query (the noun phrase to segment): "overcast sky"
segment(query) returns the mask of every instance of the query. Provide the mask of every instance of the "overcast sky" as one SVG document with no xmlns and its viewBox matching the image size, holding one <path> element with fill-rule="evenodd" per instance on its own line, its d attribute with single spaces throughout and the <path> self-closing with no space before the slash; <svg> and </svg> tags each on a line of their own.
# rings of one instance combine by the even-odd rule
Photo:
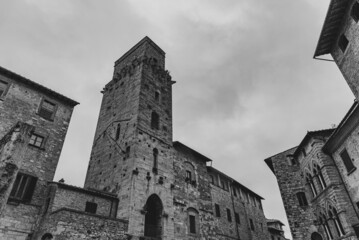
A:
<svg viewBox="0 0 359 240">
<path fill-rule="evenodd" d="M 147 35 L 166 52 L 166 66 L 176 83 L 173 87 L 173 99 L 174 139 L 182 142 L 214 160 L 213 166 L 226 173 L 265 198 L 264 209 L 267 218 L 278 218 L 288 226 L 276 179 L 263 160 L 268 157 L 299 144 L 307 131 L 329 128 L 340 121 L 353 102 L 354 98 L 335 64 L 312 59 L 328 5 L 330 0 L 185 0 L 178 1 L 166 0 L 115 0 L 98 1 L 90 0 L 13 0 L 0 2 L 0 65 L 80 102 L 74 112 L 55 178 L 64 178 L 68 184 L 83 186 L 102 96 L 99 92 L 112 77 L 114 61 L 140 40 Z M 290 236 L 288 228 L 285 235 Z"/>
</svg>

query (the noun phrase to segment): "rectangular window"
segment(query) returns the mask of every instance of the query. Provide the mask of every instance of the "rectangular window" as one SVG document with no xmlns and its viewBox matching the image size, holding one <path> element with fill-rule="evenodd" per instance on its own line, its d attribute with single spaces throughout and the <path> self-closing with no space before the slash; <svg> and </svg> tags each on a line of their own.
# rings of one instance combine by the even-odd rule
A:
<svg viewBox="0 0 359 240">
<path fill-rule="evenodd" d="M 227 212 L 227 220 L 230 222 L 232 222 L 231 213 L 230 209 L 227 208 L 226 210 Z"/>
<path fill-rule="evenodd" d="M 358 22 L 359 18 L 359 4 L 356 0 L 352 7 L 351 11 L 351 15 L 353 19 L 357 22 Z"/>
<path fill-rule="evenodd" d="M 341 157 L 346 168 L 348 173 L 354 170 L 355 168 L 354 164 L 353 164 L 352 160 L 349 155 L 346 149 L 344 149 L 340 154 Z"/>
<path fill-rule="evenodd" d="M 233 193 L 234 196 L 237 197 L 237 191 L 235 187 L 232 187 Z"/>
<path fill-rule="evenodd" d="M 9 85 L 10 84 L 4 81 L 0 80 L 0 98 L 5 96 L 6 93 L 8 89 Z"/>
<path fill-rule="evenodd" d="M 56 111 L 57 105 L 47 100 L 43 99 L 40 105 L 38 112 L 39 115 L 45 119 L 49 120 L 53 120 Z"/>
<path fill-rule="evenodd" d="M 254 224 L 252 219 L 248 219 L 250 220 L 250 226 L 252 231 L 256 230 L 255 229 Z"/>
<path fill-rule="evenodd" d="M 43 148 L 44 142 L 44 137 L 41 136 L 33 133 L 32 134 L 29 141 L 29 145 L 34 146 L 39 148 Z"/>
<path fill-rule="evenodd" d="M 349 43 L 348 39 L 347 38 L 344 34 L 342 34 L 339 39 L 338 44 L 339 47 L 343 53 L 344 53 Z"/>
<path fill-rule="evenodd" d="M 212 175 L 210 175 L 212 185 L 213 184 L 215 183 L 214 180 L 214 176 Z"/>
<path fill-rule="evenodd" d="M 220 208 L 218 204 L 215 204 L 215 211 L 216 217 L 221 217 L 220 212 Z"/>
<path fill-rule="evenodd" d="M 297 198 L 300 206 L 307 206 L 308 204 L 306 197 L 304 192 L 299 192 L 295 195 L 297 195 Z"/>
<path fill-rule="evenodd" d="M 189 215 L 190 231 L 190 233 L 195 234 L 196 232 L 196 225 L 195 216 L 191 215 Z"/>
<path fill-rule="evenodd" d="M 240 219 L 239 214 L 235 212 L 235 220 L 237 224 L 240 224 Z"/>
<path fill-rule="evenodd" d="M 97 204 L 92 202 L 86 202 L 85 212 L 92 213 L 92 214 L 96 214 L 97 208 Z"/>
<path fill-rule="evenodd" d="M 10 194 L 10 199 L 25 202 L 30 202 L 34 191 L 36 186 L 37 178 L 32 176 L 20 173 L 18 173 L 15 180 L 12 190 Z"/>
</svg>

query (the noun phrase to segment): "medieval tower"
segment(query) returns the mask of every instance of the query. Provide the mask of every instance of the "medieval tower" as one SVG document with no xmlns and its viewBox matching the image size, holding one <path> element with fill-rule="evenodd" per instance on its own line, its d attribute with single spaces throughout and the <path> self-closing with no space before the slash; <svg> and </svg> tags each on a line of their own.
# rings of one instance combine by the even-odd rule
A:
<svg viewBox="0 0 359 240">
<path fill-rule="evenodd" d="M 173 217 L 173 197 L 171 193 L 171 184 L 173 180 L 172 119 L 172 93 L 171 89 L 173 82 L 169 74 L 165 69 L 165 53 L 147 36 L 115 62 L 113 79 L 103 88 L 103 97 L 89 165 L 84 188 L 91 188 L 108 191 L 117 194 L 119 198 L 117 217 L 129 220 L 129 234 L 151 236 L 166 236 L 171 240 L 173 235 L 173 228 L 168 220 Z"/>
</svg>

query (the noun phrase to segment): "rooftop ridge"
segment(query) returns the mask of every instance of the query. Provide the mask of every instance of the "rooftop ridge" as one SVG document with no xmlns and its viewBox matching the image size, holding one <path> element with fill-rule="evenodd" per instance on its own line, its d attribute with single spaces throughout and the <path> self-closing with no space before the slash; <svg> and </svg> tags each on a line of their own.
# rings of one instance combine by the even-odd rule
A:
<svg viewBox="0 0 359 240">
<path fill-rule="evenodd" d="M 144 44 L 147 43 L 148 43 L 152 46 L 164 56 L 165 56 L 165 52 L 152 40 L 147 36 L 144 37 L 144 38 L 140 40 L 140 41 L 124 54 L 117 60 L 115 62 L 115 67 L 118 64 L 127 57 L 139 47 Z"/>
</svg>

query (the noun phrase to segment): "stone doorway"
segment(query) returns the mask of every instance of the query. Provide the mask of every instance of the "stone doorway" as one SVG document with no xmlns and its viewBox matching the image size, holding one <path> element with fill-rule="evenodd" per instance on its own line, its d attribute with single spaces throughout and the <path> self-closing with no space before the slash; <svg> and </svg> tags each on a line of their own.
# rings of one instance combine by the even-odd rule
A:
<svg viewBox="0 0 359 240">
<path fill-rule="evenodd" d="M 146 212 L 145 219 L 145 223 L 144 236 L 149 237 L 156 238 L 160 238 L 162 235 L 162 219 L 163 207 L 161 199 L 155 194 L 152 194 L 148 199 L 145 206 Z"/>
<path fill-rule="evenodd" d="M 311 238 L 311 240 L 323 240 L 322 236 L 318 233 L 317 232 L 313 232 L 315 233 L 312 233 Z"/>
</svg>

